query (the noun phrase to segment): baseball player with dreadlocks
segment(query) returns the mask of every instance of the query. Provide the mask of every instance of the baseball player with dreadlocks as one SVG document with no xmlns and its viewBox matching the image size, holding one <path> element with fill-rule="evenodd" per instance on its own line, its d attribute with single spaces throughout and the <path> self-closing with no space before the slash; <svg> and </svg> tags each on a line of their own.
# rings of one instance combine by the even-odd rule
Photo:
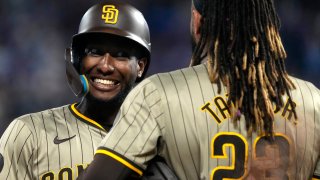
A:
<svg viewBox="0 0 320 180">
<path fill-rule="evenodd" d="M 71 48 L 66 49 L 66 71 L 69 85 L 77 97 L 82 97 L 81 102 L 26 115 L 15 119 L 9 126 L 1 138 L 0 143 L 0 180 L 11 179 L 70 180 L 76 178 L 80 172 L 84 170 L 93 159 L 94 152 L 98 144 L 109 131 L 121 104 L 128 93 L 136 83 L 142 80 L 148 68 L 151 48 L 148 25 L 140 11 L 128 4 L 115 1 L 109 1 L 92 6 L 82 17 L 78 34 L 73 35 Z M 159 175 L 158 167 L 165 171 L 167 166 L 161 161 L 157 161 L 156 165 L 148 173 L 151 177 Z"/>
<path fill-rule="evenodd" d="M 150 160 L 157 155 L 164 157 L 180 179 L 211 179 L 215 180 L 230 179 L 320 179 L 320 91 L 313 84 L 288 75 L 285 69 L 284 62 L 286 55 L 279 33 L 280 23 L 275 9 L 273 0 L 193 0 L 191 14 L 191 29 L 194 45 L 191 67 L 167 73 L 156 74 L 146 79 L 130 92 L 119 111 L 117 122 L 100 145 L 91 164 L 83 173 L 79 179 L 120 179 L 124 177 L 124 172 L 142 175 Z M 109 166 L 117 167 L 117 171 L 110 172 Z"/>
</svg>

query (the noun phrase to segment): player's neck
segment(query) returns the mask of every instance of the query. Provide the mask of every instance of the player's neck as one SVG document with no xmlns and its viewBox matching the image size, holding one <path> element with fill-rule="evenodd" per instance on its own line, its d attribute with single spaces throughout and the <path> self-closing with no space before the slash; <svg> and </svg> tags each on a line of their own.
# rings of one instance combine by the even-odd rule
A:
<svg viewBox="0 0 320 180">
<path fill-rule="evenodd" d="M 118 111 L 120 107 L 120 105 L 113 104 L 109 103 L 97 102 L 91 102 L 85 99 L 83 99 L 76 107 L 79 112 L 87 117 L 88 117 L 93 120 L 94 120 L 101 125 L 106 129 L 110 129 L 113 123 Z"/>
</svg>

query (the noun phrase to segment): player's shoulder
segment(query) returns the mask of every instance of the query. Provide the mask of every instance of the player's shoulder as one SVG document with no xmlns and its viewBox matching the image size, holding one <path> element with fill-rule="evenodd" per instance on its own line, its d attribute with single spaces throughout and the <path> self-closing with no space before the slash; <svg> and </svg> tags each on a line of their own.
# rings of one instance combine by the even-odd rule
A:
<svg viewBox="0 0 320 180">
<path fill-rule="evenodd" d="M 207 67 L 205 64 L 200 64 L 200 65 L 189 67 L 182 68 L 175 70 L 167 72 L 157 73 L 151 76 L 146 79 L 149 83 L 151 82 L 156 83 L 154 82 L 164 81 L 170 79 L 175 79 L 178 77 L 182 77 L 186 79 L 188 79 L 195 76 L 208 76 Z M 166 86 L 168 85 L 167 83 Z"/>
<path fill-rule="evenodd" d="M 67 107 L 71 105 L 63 105 L 65 106 L 56 107 L 36 112 L 25 114 L 14 119 L 14 120 L 12 123 L 22 124 L 20 125 L 26 126 L 32 131 L 38 127 L 44 124 L 44 121 L 46 124 L 50 123 L 50 119 L 54 118 L 54 114 L 56 114 L 56 116 L 59 116 L 59 114 L 63 114 L 67 109 L 69 111 Z"/>
<path fill-rule="evenodd" d="M 187 76 L 190 75 L 194 75 L 194 73 L 203 73 L 207 74 L 207 68 L 206 64 L 200 64 L 195 66 L 182 68 L 179 69 L 167 72 L 155 74 L 157 76 L 165 76 L 169 75 L 174 76 L 178 76 L 182 73 Z"/>
<path fill-rule="evenodd" d="M 313 105 L 309 107 L 318 109 L 318 112 L 320 112 L 320 90 L 312 83 L 308 81 L 294 77 L 290 76 L 290 78 L 294 84 L 295 85 L 295 89 L 291 91 L 291 93 L 294 99 L 296 98 L 300 98 L 302 102 L 304 98 L 312 102 L 308 103 L 307 104 Z"/>
<path fill-rule="evenodd" d="M 130 92 L 130 94 L 136 94 L 140 93 L 149 94 L 156 91 L 159 92 L 163 92 L 165 88 L 166 90 L 173 89 L 177 88 L 177 86 L 181 85 L 191 80 L 191 85 L 193 81 L 197 81 L 200 79 L 204 80 L 203 79 L 207 78 L 209 81 L 208 75 L 207 68 L 205 64 L 201 64 L 199 65 L 190 67 L 182 68 L 175 70 L 167 72 L 163 72 L 154 74 L 146 78 L 135 87 L 133 91 Z"/>
<path fill-rule="evenodd" d="M 302 90 L 307 89 L 311 92 L 319 95 L 320 91 L 319 88 L 316 87 L 312 82 L 298 78 L 299 77 L 290 76 L 289 77 L 296 87 L 298 89 Z"/>
<path fill-rule="evenodd" d="M 36 120 L 44 118 L 44 117 L 52 115 L 53 113 L 62 111 L 67 108 L 68 108 L 69 105 L 63 105 L 65 106 L 56 107 L 48 109 L 46 109 L 41 111 L 25 114 L 20 116 L 15 119 L 16 120 L 24 122 L 26 122 L 26 123 L 33 119 Z"/>
</svg>

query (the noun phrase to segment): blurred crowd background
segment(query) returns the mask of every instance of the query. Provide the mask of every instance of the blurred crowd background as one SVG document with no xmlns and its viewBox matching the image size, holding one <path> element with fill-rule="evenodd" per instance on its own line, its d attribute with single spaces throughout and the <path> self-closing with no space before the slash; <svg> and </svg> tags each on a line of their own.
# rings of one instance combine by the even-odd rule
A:
<svg viewBox="0 0 320 180">
<path fill-rule="evenodd" d="M 84 12 L 92 5 L 101 1 L 87 0 L 62 0 L 54 1 L 32 0 L 2 0 L 0 4 L 0 121 L 0 135 L 13 119 L 24 114 L 38 111 L 79 101 L 73 95 L 69 89 L 65 76 L 64 49 L 70 46 L 72 36 L 77 32 L 80 20 Z M 151 32 L 152 50 L 152 59 L 148 74 L 149 75 L 159 72 L 168 71 L 188 66 L 191 52 L 189 29 L 190 11 L 190 0 L 130 0 L 129 2 L 142 11 L 148 23 Z M 281 32 L 283 42 L 288 54 L 287 69 L 291 74 L 311 82 L 320 89 L 320 1 L 302 0 L 274 0 L 282 23 Z"/>
</svg>

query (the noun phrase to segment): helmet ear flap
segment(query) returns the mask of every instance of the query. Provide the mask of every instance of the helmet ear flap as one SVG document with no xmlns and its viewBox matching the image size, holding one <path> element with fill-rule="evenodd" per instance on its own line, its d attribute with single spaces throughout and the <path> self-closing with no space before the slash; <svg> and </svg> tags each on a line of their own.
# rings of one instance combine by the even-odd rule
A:
<svg viewBox="0 0 320 180">
<path fill-rule="evenodd" d="M 72 60 L 73 62 L 72 57 L 72 52 L 71 48 L 66 48 L 65 51 L 65 55 L 64 53 L 65 57 L 64 55 L 65 60 L 70 62 L 73 63 Z"/>
<path fill-rule="evenodd" d="M 80 98 L 84 96 L 85 94 L 89 92 L 89 87 L 87 78 L 83 75 L 79 75 L 79 73 L 76 69 L 74 65 L 75 65 L 73 54 L 71 48 L 66 48 L 65 53 L 66 72 L 66 75 L 69 86 L 74 94 L 78 97 Z"/>
</svg>

